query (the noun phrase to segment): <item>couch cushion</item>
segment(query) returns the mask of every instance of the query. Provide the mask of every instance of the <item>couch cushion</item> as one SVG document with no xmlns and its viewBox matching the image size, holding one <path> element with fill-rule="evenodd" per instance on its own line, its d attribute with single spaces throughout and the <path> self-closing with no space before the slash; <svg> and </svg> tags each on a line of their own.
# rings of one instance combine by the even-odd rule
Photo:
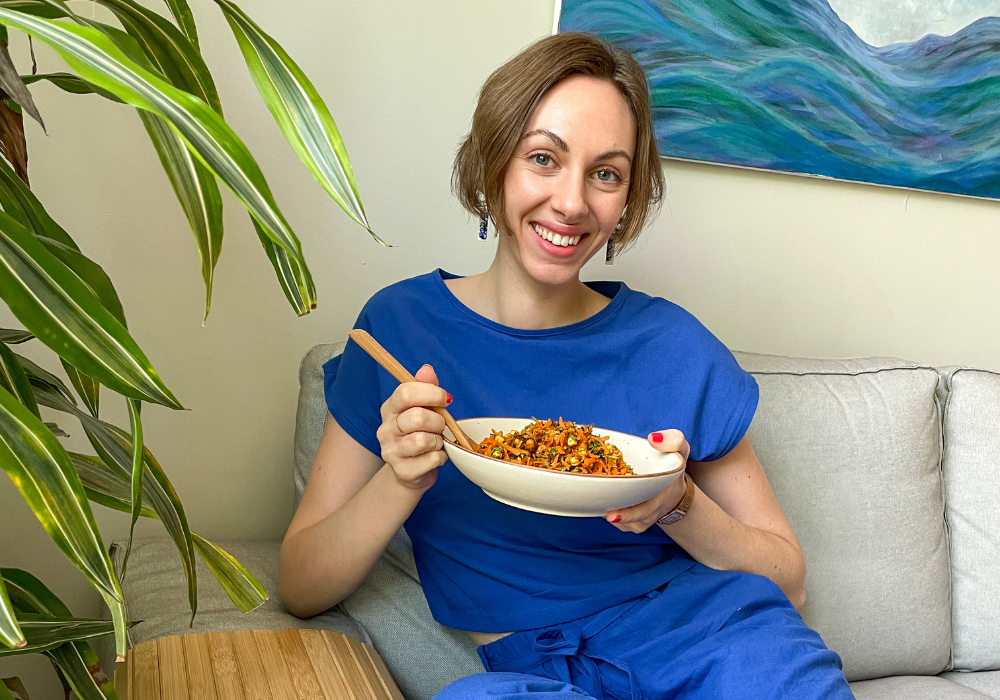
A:
<svg viewBox="0 0 1000 700">
<path fill-rule="evenodd" d="M 954 367 L 945 373 L 948 392 L 944 410 L 944 474 L 947 497 L 947 518 L 950 527 L 953 585 L 954 668 L 970 670 L 1000 669 L 1000 430 L 1000 374 Z"/>
<path fill-rule="evenodd" d="M 963 685 L 978 691 L 991 697 L 1000 700 L 1000 671 L 982 671 L 980 672 L 952 672 L 941 674 L 944 678 Z"/>
<path fill-rule="evenodd" d="M 247 568 L 270 595 L 269 600 L 253 611 L 243 614 L 235 607 L 213 575 L 201 559 L 197 557 L 198 610 L 193 627 L 189 627 L 190 617 L 186 583 L 178 553 L 172 541 L 167 538 L 143 538 L 134 541 L 122 587 L 130 619 L 143 621 L 130 630 L 130 642 L 134 645 L 150 639 L 193 632 L 225 631 L 247 629 L 313 628 L 340 632 L 370 643 L 363 630 L 337 608 L 309 620 L 300 620 L 287 612 L 277 596 L 277 568 L 280 542 L 239 540 L 215 542 Z M 111 545 L 112 562 L 119 573 L 126 542 L 118 540 Z"/>
<path fill-rule="evenodd" d="M 737 361 L 756 376 L 761 392 L 760 406 L 748 434 L 775 492 L 804 549 L 807 565 L 807 602 L 801 614 L 841 656 L 848 679 L 857 680 L 904 674 L 937 674 L 948 667 L 950 647 L 950 576 L 941 487 L 939 415 L 935 393 L 939 378 L 935 369 L 891 358 L 836 360 L 792 358 L 736 353 Z"/>
<path fill-rule="evenodd" d="M 850 683 L 851 690 L 858 700 L 991 700 L 989 696 L 972 689 L 939 677 L 901 676 Z"/>
<path fill-rule="evenodd" d="M 315 345 L 300 362 L 299 371 L 300 392 L 298 398 L 294 446 L 294 465 L 293 472 L 294 494 L 294 506 L 297 508 L 323 432 L 328 411 L 325 400 L 323 381 L 323 364 L 343 351 L 345 342 Z"/>
</svg>

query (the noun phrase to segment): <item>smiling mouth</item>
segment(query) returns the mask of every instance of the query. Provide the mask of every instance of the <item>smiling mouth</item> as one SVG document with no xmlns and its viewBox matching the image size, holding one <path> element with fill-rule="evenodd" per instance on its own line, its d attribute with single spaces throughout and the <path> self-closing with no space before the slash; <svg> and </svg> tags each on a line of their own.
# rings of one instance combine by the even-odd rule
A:
<svg viewBox="0 0 1000 700">
<path fill-rule="evenodd" d="M 567 247 L 571 247 L 577 245 L 586 234 L 577 235 L 572 237 L 556 234 L 537 223 L 531 223 L 531 227 L 538 236 L 558 246 Z"/>
</svg>

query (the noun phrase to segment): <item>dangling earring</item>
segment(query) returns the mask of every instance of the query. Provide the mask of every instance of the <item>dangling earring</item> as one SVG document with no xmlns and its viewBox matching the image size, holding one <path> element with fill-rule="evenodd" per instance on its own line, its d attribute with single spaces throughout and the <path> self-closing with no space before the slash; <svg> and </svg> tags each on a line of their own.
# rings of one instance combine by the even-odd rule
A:
<svg viewBox="0 0 1000 700">
<path fill-rule="evenodd" d="M 615 237 L 621 229 L 621 223 L 619 222 L 614 231 L 614 233 L 611 238 L 609 238 L 606 251 L 606 265 L 613 265 L 615 252 Z"/>
<path fill-rule="evenodd" d="M 480 219 L 479 234 L 479 239 L 485 241 L 487 240 L 487 235 L 488 219 L 486 213 L 482 214 Z"/>
</svg>

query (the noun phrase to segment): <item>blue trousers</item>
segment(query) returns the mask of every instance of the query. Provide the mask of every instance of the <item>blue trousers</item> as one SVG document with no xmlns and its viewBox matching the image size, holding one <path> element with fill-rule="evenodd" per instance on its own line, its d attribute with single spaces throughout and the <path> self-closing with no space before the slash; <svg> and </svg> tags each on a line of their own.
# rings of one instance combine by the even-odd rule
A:
<svg viewBox="0 0 1000 700">
<path fill-rule="evenodd" d="M 854 700 L 837 654 L 826 647 L 819 635 L 805 624 L 779 587 L 765 577 L 735 572 L 717 571 L 699 564 L 653 592 L 582 619 L 540 629 L 518 632 L 478 649 L 487 672 L 455 681 L 437 694 L 434 700 L 583 700 L 590 697 L 602 700 L 744 700 L 749 699 Z"/>
</svg>

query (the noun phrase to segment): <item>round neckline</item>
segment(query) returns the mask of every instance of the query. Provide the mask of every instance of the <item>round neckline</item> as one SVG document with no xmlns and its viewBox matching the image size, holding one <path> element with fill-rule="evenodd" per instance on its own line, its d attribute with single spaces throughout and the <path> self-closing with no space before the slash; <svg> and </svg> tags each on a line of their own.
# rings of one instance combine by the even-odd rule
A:
<svg viewBox="0 0 1000 700">
<path fill-rule="evenodd" d="M 591 289 L 605 296 L 609 296 L 609 302 L 597 313 L 580 321 L 567 325 L 541 329 L 521 329 L 500 324 L 474 311 L 460 301 L 445 283 L 445 279 L 458 279 L 463 277 L 438 268 L 431 274 L 437 288 L 461 313 L 476 322 L 489 328 L 509 335 L 535 337 L 557 335 L 575 332 L 599 322 L 606 318 L 623 303 L 628 288 L 623 282 L 609 281 L 583 282 Z"/>
</svg>

